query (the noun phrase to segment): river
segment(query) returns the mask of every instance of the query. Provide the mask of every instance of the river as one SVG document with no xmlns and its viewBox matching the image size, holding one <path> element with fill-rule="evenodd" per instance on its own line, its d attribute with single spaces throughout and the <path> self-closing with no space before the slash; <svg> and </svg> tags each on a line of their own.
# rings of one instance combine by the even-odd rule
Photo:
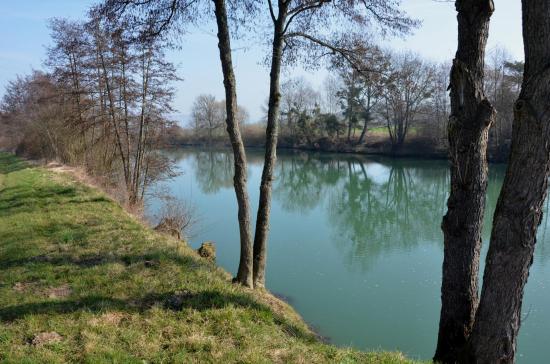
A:
<svg viewBox="0 0 550 364">
<path fill-rule="evenodd" d="M 399 350 L 411 358 L 430 359 L 435 349 L 440 305 L 440 288 L 443 248 L 440 224 L 444 214 L 449 182 L 448 162 L 439 160 L 401 159 L 302 152 L 280 152 L 278 160 L 274 187 L 269 240 L 266 283 L 269 290 L 285 298 L 315 331 L 336 345 L 351 346 L 365 350 Z M 194 205 L 198 223 L 194 226 L 190 239 L 192 247 L 197 247 L 205 240 L 216 242 L 218 264 L 234 274 L 237 270 L 239 245 L 236 201 L 232 184 L 232 161 L 230 152 L 222 150 L 180 149 L 168 153 L 176 162 L 181 175 L 150 188 L 150 193 L 162 186 L 172 194 Z M 550 356 L 547 331 L 550 327 L 550 237 L 548 216 L 545 212 L 539 232 L 534 262 L 526 289 L 523 307 L 523 322 L 518 343 L 518 364 L 545 363 Z M 504 165 L 491 165 L 484 236 L 483 259 L 487 250 L 492 216 L 504 174 Z M 261 151 L 248 151 L 249 165 L 249 189 L 254 218 L 257 205 L 263 157 Z M 152 194 L 147 200 L 146 212 L 153 220 L 160 203 Z"/>
</svg>

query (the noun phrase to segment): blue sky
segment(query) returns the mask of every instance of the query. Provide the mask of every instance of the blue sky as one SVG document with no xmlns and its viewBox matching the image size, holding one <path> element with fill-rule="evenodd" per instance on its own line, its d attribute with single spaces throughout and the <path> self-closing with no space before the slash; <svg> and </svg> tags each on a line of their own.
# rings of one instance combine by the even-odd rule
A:
<svg viewBox="0 0 550 364">
<path fill-rule="evenodd" d="M 18 74 L 27 74 L 33 69 L 40 69 L 45 56 L 45 48 L 50 42 L 49 32 L 47 27 L 48 19 L 55 17 L 66 17 L 74 20 L 84 18 L 86 9 L 96 1 L 82 0 L 3 0 L 0 17 L 0 96 L 3 95 L 6 84 Z M 175 104 L 181 119 L 186 119 L 194 98 L 201 93 L 210 93 L 223 99 L 223 87 L 215 33 L 210 25 L 205 27 L 194 31 L 182 40 L 182 49 L 169 52 L 169 59 L 176 64 L 184 81 L 177 84 L 177 93 Z M 413 17 L 422 20 L 423 24 L 413 35 L 403 39 L 388 39 L 380 41 L 381 45 L 399 50 L 412 50 L 433 61 L 444 61 L 452 59 L 456 48 L 456 15 L 453 2 L 427 0 L 402 0 L 403 8 Z M 235 44 L 234 58 L 238 87 L 239 103 L 245 106 L 250 112 L 252 121 L 259 119 L 268 93 L 268 70 L 260 63 L 264 56 L 265 48 L 252 45 L 246 47 L 242 44 Z M 505 47 L 515 59 L 522 59 L 523 48 L 521 34 L 521 2 L 517 0 L 495 0 L 496 10 L 491 22 L 489 49 L 499 46 Z M 286 76 L 303 75 L 315 85 L 321 86 L 327 71 L 306 72 L 297 68 L 296 70 L 287 70 Z"/>
</svg>

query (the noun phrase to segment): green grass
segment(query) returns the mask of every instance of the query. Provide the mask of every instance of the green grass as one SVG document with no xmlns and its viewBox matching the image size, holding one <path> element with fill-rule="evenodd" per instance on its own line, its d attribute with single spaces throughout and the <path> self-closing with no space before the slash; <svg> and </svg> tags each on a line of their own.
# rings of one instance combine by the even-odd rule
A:
<svg viewBox="0 0 550 364">
<path fill-rule="evenodd" d="M 372 134 L 380 136 L 389 137 L 389 135 L 388 130 L 386 126 L 378 126 L 376 127 L 368 128 L 368 132 L 372 135 Z M 407 132 L 409 136 L 417 136 L 419 133 L 419 129 L 418 127 L 410 126 Z"/>
<path fill-rule="evenodd" d="M 76 182 L 70 176 L 27 165 L 11 155 L 0 153 L 0 363 L 55 363 L 59 362 L 112 363 L 232 363 L 296 362 L 301 363 L 325 362 L 334 363 L 410 363 L 399 353 L 365 353 L 321 343 L 289 306 L 266 293 L 258 293 L 231 284 L 227 273 L 202 259 L 184 244 L 146 228 L 101 192 Z M 54 332 L 62 336 L 60 341 L 36 345 L 33 341 L 37 334 Z"/>
</svg>

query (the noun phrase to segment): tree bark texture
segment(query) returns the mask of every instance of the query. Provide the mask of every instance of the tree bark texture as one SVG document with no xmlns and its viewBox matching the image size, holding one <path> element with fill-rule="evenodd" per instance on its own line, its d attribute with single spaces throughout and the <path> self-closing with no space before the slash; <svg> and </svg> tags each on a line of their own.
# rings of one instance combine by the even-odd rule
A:
<svg viewBox="0 0 550 364">
<path fill-rule="evenodd" d="M 521 322 L 521 309 L 524 289 L 532 262 L 536 241 L 536 232 L 542 216 L 543 201 L 546 197 L 550 163 L 550 0 L 522 0 L 523 20 L 523 33 L 525 56 L 525 65 L 522 89 L 514 108 L 512 144 L 507 170 L 494 215 L 491 239 L 485 267 L 482 293 L 474 327 L 470 339 L 467 361 L 471 363 L 514 363 L 516 351 L 516 340 Z"/>
<path fill-rule="evenodd" d="M 486 153 L 489 129 L 495 118 L 496 112 L 485 96 L 483 87 L 485 50 L 488 36 L 490 18 L 494 9 L 493 0 L 457 0 L 456 5 L 458 24 L 458 47 L 450 75 L 451 105 L 451 115 L 449 121 L 448 132 L 451 178 L 450 193 L 447 203 L 448 210 L 442 221 L 442 227 L 444 238 L 444 254 L 441 299 L 442 303 L 437 346 L 434 361 L 449 363 L 457 362 L 459 354 L 466 344 L 473 325 L 478 302 L 478 274 L 488 169 Z"/>
<path fill-rule="evenodd" d="M 261 288 L 265 286 L 265 273 L 267 241 L 269 226 L 269 221 L 271 202 L 272 183 L 273 179 L 274 169 L 276 162 L 276 151 L 278 136 L 278 125 L 280 109 L 280 78 L 282 57 L 284 42 L 284 25 L 286 21 L 287 9 L 288 4 L 280 1 L 278 11 L 278 17 L 274 21 L 274 30 L 270 77 L 270 89 L 268 105 L 268 115 L 266 131 L 266 146 L 263 170 L 261 179 L 259 203 L 254 242 L 254 287 Z"/>
<path fill-rule="evenodd" d="M 238 214 L 240 237 L 240 258 L 238 271 L 235 281 L 241 284 L 249 287 L 253 287 L 253 251 L 250 222 L 250 213 L 249 198 L 247 188 L 247 163 L 245 151 L 240 131 L 237 115 L 237 106 L 236 83 L 232 62 L 229 27 L 228 25 L 225 0 L 213 0 L 215 7 L 215 13 L 218 30 L 218 44 L 224 80 L 224 84 L 226 99 L 226 110 L 227 116 L 226 120 L 227 128 L 232 147 L 234 159 L 234 187 L 238 204 Z"/>
</svg>

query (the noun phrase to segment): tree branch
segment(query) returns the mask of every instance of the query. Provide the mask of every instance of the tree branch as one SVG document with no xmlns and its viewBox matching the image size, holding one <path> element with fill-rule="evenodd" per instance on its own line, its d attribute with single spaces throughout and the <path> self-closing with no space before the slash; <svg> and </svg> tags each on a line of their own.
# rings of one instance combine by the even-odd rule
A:
<svg viewBox="0 0 550 364">
<path fill-rule="evenodd" d="M 332 54 L 338 54 L 344 58 L 361 76 L 366 76 L 370 73 L 376 73 L 383 74 L 383 72 L 378 70 L 359 66 L 360 62 L 353 57 L 354 53 L 353 51 L 349 49 L 336 46 L 325 41 L 302 32 L 292 32 L 285 35 L 285 39 L 300 37 L 310 41 L 320 46 L 328 49 L 332 51 Z"/>
<path fill-rule="evenodd" d="M 324 4 L 332 1 L 330 0 L 320 0 L 316 3 L 314 3 L 309 5 L 305 5 L 299 6 L 293 9 L 289 10 L 288 15 L 290 15 L 288 20 L 283 31 L 283 35 L 287 31 L 293 19 L 300 14 L 308 10 L 319 8 Z"/>
<path fill-rule="evenodd" d="M 271 18 L 274 24 L 275 23 L 277 22 L 277 18 L 275 16 L 273 7 L 272 0 L 268 0 L 269 9 Z"/>
</svg>

